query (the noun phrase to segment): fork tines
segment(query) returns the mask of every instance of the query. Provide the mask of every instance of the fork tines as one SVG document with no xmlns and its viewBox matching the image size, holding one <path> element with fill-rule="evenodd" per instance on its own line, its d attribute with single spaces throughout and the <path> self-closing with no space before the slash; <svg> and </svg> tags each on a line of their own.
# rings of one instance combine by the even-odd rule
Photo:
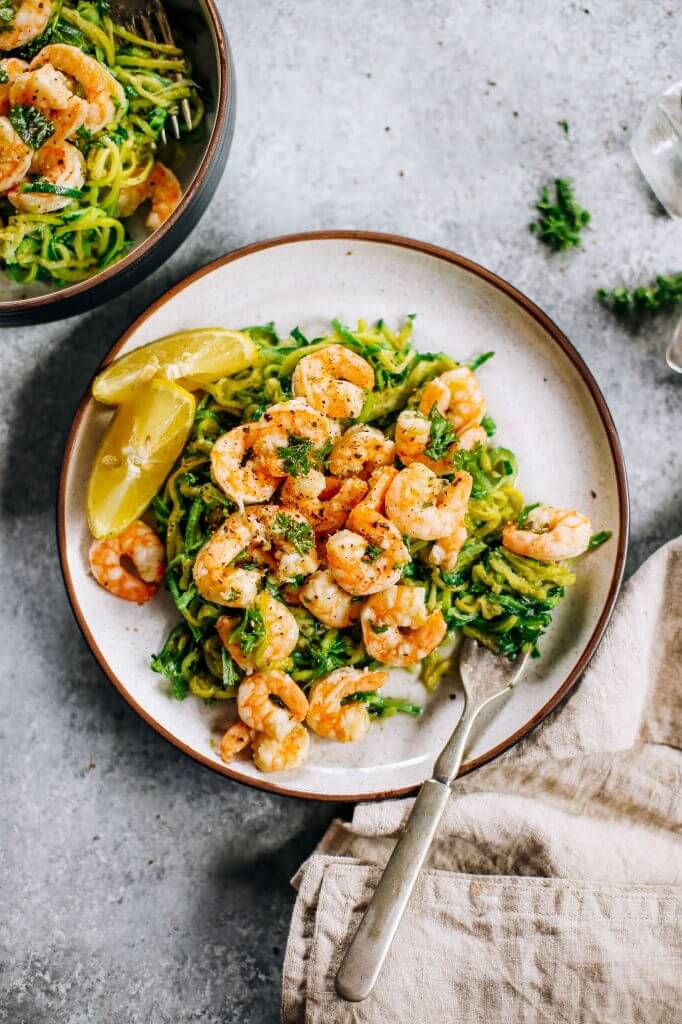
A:
<svg viewBox="0 0 682 1024">
<path fill-rule="evenodd" d="M 161 0 L 119 0 L 116 6 L 121 12 L 121 19 L 128 29 L 152 42 L 160 42 L 174 46 L 175 42 L 165 9 Z M 192 121 L 190 105 L 187 98 L 183 98 L 180 105 L 184 122 L 188 130 L 192 130 Z M 175 140 L 180 139 L 180 130 L 177 114 L 170 114 L 170 121 Z M 168 141 L 165 127 L 161 129 L 160 137 L 163 144 Z M 181 76 L 175 72 L 171 77 L 177 81 Z"/>
</svg>

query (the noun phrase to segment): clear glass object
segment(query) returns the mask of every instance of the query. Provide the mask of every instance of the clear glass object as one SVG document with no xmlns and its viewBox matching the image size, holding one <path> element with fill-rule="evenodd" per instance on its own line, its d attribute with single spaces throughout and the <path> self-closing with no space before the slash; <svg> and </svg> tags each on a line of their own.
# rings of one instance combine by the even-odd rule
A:
<svg viewBox="0 0 682 1024">
<path fill-rule="evenodd" d="M 648 106 L 642 120 L 633 137 L 631 144 L 632 153 L 649 185 L 670 216 L 682 218 L 682 81 L 657 96 Z"/>
<path fill-rule="evenodd" d="M 631 144 L 632 153 L 646 180 L 660 202 L 671 217 L 682 218 L 682 81 L 660 94 L 648 105 L 643 118 L 633 137 Z M 679 321 L 666 353 L 666 361 L 672 370 L 682 374 L 682 320 Z"/>
</svg>

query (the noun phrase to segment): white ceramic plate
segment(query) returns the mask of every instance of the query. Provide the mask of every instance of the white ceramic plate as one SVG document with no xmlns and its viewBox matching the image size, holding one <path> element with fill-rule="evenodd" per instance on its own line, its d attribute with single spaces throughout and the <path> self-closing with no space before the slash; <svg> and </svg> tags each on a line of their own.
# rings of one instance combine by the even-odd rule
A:
<svg viewBox="0 0 682 1024">
<path fill-rule="evenodd" d="M 521 467 L 520 486 L 529 501 L 540 499 L 564 507 L 576 507 L 590 515 L 594 530 L 611 529 L 614 538 L 579 564 L 578 581 L 560 605 L 537 659 L 497 714 L 477 732 L 464 771 L 481 765 L 525 735 L 551 710 L 582 674 L 606 626 L 620 585 L 627 537 L 627 495 L 622 456 L 612 420 L 599 389 L 576 351 L 549 318 L 520 293 L 488 271 L 448 251 L 406 239 L 345 231 L 281 238 L 231 253 L 178 284 L 136 321 L 110 353 L 109 359 L 173 331 L 207 325 L 234 327 L 273 320 L 282 335 L 298 324 L 309 337 L 323 332 L 334 316 L 351 325 L 358 317 L 398 323 L 409 313 L 416 313 L 414 343 L 423 350 L 442 350 L 461 360 L 492 348 L 497 355 L 478 372 L 498 428 L 497 442 L 516 452 Z M 314 737 L 306 765 L 290 772 L 262 776 L 247 757 L 224 766 L 214 751 L 214 742 L 231 710 L 189 698 L 181 703 L 167 697 L 165 680 L 149 669 L 150 654 L 159 650 L 177 615 L 165 592 L 143 609 L 114 599 L 96 584 L 87 571 L 88 530 L 85 515 L 85 491 L 91 460 L 111 413 L 86 397 L 78 412 L 67 443 L 59 497 L 59 542 L 63 573 L 76 617 L 100 665 L 123 696 L 155 729 L 197 760 L 232 778 L 283 793 L 314 798 L 360 800 L 408 792 L 429 776 L 434 759 L 462 711 L 455 678 L 444 681 L 432 699 L 407 672 L 393 671 L 385 692 L 410 697 L 426 706 L 420 721 L 401 715 L 373 725 L 364 743 L 341 745 Z"/>
</svg>

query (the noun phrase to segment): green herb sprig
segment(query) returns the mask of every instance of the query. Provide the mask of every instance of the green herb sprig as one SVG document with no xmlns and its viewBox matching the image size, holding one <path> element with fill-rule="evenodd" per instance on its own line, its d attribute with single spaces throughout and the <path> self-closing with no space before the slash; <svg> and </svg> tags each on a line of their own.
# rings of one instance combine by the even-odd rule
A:
<svg viewBox="0 0 682 1024">
<path fill-rule="evenodd" d="M 552 200 L 548 185 L 541 186 L 540 198 L 536 206 L 540 215 L 537 221 L 530 224 L 530 229 L 542 242 L 555 251 L 561 251 L 580 246 L 582 230 L 590 223 L 591 214 L 575 200 L 572 185 L 569 180 L 559 178 L 554 181 L 555 195 Z"/>
<path fill-rule="evenodd" d="M 273 527 L 274 534 L 281 537 L 292 544 L 298 554 L 304 555 L 313 549 L 314 537 L 311 526 L 306 522 L 300 521 L 285 513 L 277 513 L 274 520 Z"/>
<path fill-rule="evenodd" d="M 611 290 L 600 288 L 596 294 L 598 299 L 608 307 L 617 315 L 625 319 L 633 319 L 645 315 L 653 315 L 665 310 L 669 310 L 682 303 L 682 272 L 668 276 L 659 275 L 649 284 L 637 286 L 631 289 L 623 285 Z"/>
<path fill-rule="evenodd" d="M 446 456 L 450 447 L 459 439 L 451 422 L 440 413 L 435 402 L 429 414 L 430 427 L 428 444 L 423 451 L 425 455 L 435 460 L 440 460 Z"/>
<path fill-rule="evenodd" d="M 288 446 L 281 446 L 278 450 L 286 473 L 291 476 L 306 476 L 310 470 L 310 457 L 313 447 L 312 443 L 308 438 L 288 434 Z"/>
<path fill-rule="evenodd" d="M 36 108 L 28 105 L 16 105 L 11 108 L 9 115 L 10 122 L 17 133 L 27 145 L 36 150 L 40 148 L 55 132 L 55 124 L 44 116 L 42 112 Z"/>
</svg>

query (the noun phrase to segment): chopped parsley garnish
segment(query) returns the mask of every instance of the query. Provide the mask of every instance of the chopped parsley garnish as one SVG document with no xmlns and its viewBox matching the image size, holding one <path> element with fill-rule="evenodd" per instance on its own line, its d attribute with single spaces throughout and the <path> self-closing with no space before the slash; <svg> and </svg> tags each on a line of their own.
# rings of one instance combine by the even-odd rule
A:
<svg viewBox="0 0 682 1024">
<path fill-rule="evenodd" d="M 565 135 L 568 136 L 570 128 L 569 122 L 565 119 L 560 119 L 557 123 L 563 130 Z"/>
<path fill-rule="evenodd" d="M 308 656 L 314 667 L 313 674 L 316 679 L 328 674 L 336 669 L 348 664 L 349 654 L 344 637 L 336 630 L 328 630 L 321 639 L 314 638 L 309 641 L 307 652 Z"/>
<path fill-rule="evenodd" d="M 327 463 L 333 447 L 333 442 L 329 439 L 323 446 L 316 450 L 315 455 L 315 459 L 319 470 L 324 471 L 328 468 Z"/>
<path fill-rule="evenodd" d="M 55 133 L 55 124 L 45 117 L 41 111 L 34 107 L 27 105 L 16 105 L 11 108 L 9 115 L 10 122 L 17 133 L 27 145 L 37 150 Z"/>
<path fill-rule="evenodd" d="M 457 435 L 450 421 L 442 415 L 434 402 L 429 414 L 430 428 L 428 445 L 424 449 L 425 455 L 432 459 L 437 460 L 444 458 L 452 444 L 457 441 Z"/>
<path fill-rule="evenodd" d="M 15 9 L 12 0 L 0 0 L 0 26 L 8 27 L 14 22 L 15 14 Z M 8 82 L 8 77 L 7 73 L 4 69 L 0 68 L 0 76 L 0 84 L 4 84 Z"/>
<path fill-rule="evenodd" d="M 382 553 L 382 548 L 369 543 L 361 560 L 372 563 L 376 561 Z"/>
<path fill-rule="evenodd" d="M 398 713 L 405 713 L 418 718 L 424 710 L 418 705 L 406 699 L 385 697 L 374 691 L 361 691 L 349 695 L 341 701 L 342 705 L 353 703 L 365 703 L 368 713 L 379 718 L 386 718 Z"/>
<path fill-rule="evenodd" d="M 305 555 L 311 550 L 314 544 L 314 535 L 311 527 L 307 522 L 301 521 L 285 513 L 276 513 L 273 526 L 273 532 L 292 544 L 298 554 Z"/>
<path fill-rule="evenodd" d="M 0 84 L 8 84 L 9 80 L 8 74 L 4 68 L 0 66 Z M 2 4 L 0 4 L 0 25 L 2 22 L 2 14 L 3 8 Z"/>
<path fill-rule="evenodd" d="M 495 434 L 497 429 L 496 424 L 493 419 L 489 415 L 485 415 L 481 421 L 481 425 L 485 431 L 487 436 L 491 438 Z"/>
<path fill-rule="evenodd" d="M 590 539 L 588 545 L 588 550 L 593 551 L 609 540 L 612 536 L 612 531 L 602 531 L 594 534 Z"/>
<path fill-rule="evenodd" d="M 564 179 L 555 179 L 555 198 L 550 200 L 548 185 L 542 186 L 539 200 L 536 207 L 540 215 L 537 221 L 530 225 L 530 229 L 545 244 L 556 251 L 560 251 L 579 246 L 581 239 L 581 231 L 589 224 L 591 217 L 590 213 L 578 204 L 574 197 L 571 181 Z"/>
<path fill-rule="evenodd" d="M 597 298 L 610 308 L 616 314 L 625 318 L 633 318 L 643 315 L 650 315 L 673 308 L 682 302 L 682 272 L 669 276 L 659 275 L 650 284 L 637 286 L 633 289 L 621 286 L 611 290 L 600 288 L 597 292 Z"/>
<path fill-rule="evenodd" d="M 249 655 L 265 636 L 266 632 L 265 624 L 260 610 L 256 608 L 246 609 L 240 623 L 230 636 L 230 642 L 237 642 L 245 655 Z"/>
<path fill-rule="evenodd" d="M 372 632 L 376 634 L 383 634 L 387 632 L 390 626 L 386 625 L 382 625 L 377 623 L 372 623 L 371 626 Z"/>
<path fill-rule="evenodd" d="M 306 438 L 290 434 L 288 434 L 288 445 L 278 449 L 286 473 L 291 476 L 305 476 L 310 470 L 310 454 L 313 448 L 312 442 Z"/>
</svg>

